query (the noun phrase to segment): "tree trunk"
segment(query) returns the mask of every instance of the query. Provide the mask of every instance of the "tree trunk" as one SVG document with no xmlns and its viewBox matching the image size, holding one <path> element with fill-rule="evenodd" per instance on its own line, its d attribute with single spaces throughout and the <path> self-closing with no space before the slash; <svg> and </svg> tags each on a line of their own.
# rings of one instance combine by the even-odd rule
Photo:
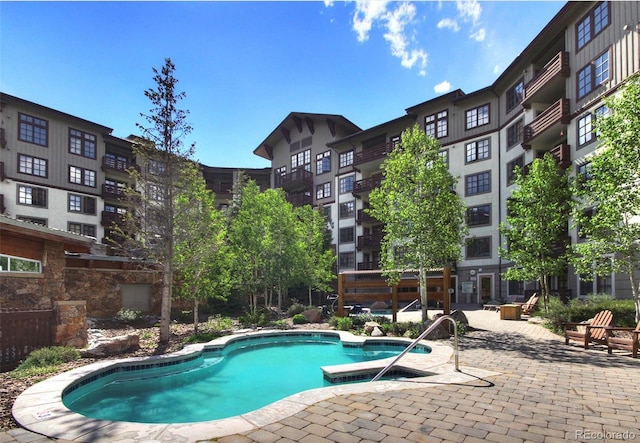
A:
<svg viewBox="0 0 640 443">
<path fill-rule="evenodd" d="M 308 298 L 309 296 L 308 302 L 308 306 L 311 307 L 312 305 L 312 289 L 311 285 L 309 285 L 308 290 Z"/>
<path fill-rule="evenodd" d="M 199 304 L 199 300 L 196 298 L 194 298 L 193 314 L 194 328 L 194 334 L 198 334 L 199 332 L 199 310 L 198 312 Z"/>
<path fill-rule="evenodd" d="M 169 342 L 170 336 L 170 326 L 171 304 L 172 270 L 170 260 L 165 260 L 163 267 L 162 299 L 161 304 L 161 317 L 160 326 L 159 343 L 165 344 Z"/>
<path fill-rule="evenodd" d="M 427 274 L 426 269 L 422 268 L 419 271 L 420 296 L 421 301 L 422 319 L 423 324 L 427 322 L 428 320 L 427 291 Z"/>
<path fill-rule="evenodd" d="M 635 306 L 635 319 L 636 323 L 640 321 L 640 282 L 635 277 L 634 272 L 635 272 L 632 268 L 629 274 L 630 278 L 630 282 L 632 289 L 632 295 L 634 300 Z"/>
</svg>

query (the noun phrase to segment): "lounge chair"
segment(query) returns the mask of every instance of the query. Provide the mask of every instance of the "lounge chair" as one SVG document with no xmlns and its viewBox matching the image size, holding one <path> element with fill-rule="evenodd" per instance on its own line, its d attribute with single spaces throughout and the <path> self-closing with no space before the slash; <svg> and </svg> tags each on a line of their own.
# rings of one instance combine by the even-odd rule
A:
<svg viewBox="0 0 640 443">
<path fill-rule="evenodd" d="M 519 302 L 515 302 L 512 304 L 516 304 L 521 306 L 521 314 L 524 315 L 530 315 L 534 311 L 539 299 L 539 297 L 536 292 L 530 296 L 530 297 L 527 301 L 523 303 Z"/>
<path fill-rule="evenodd" d="M 606 342 L 609 354 L 612 354 L 612 349 L 617 349 L 631 351 L 632 358 L 637 358 L 638 354 L 638 350 L 640 347 L 640 323 L 639 321 L 635 328 L 629 327 L 626 328 L 622 327 L 609 327 L 605 328 L 606 332 Z M 624 332 L 624 335 L 620 335 L 620 332 Z"/>
<path fill-rule="evenodd" d="M 566 323 L 563 325 L 565 329 L 565 343 L 569 345 L 569 340 L 573 340 L 581 342 L 586 350 L 590 342 L 606 344 L 606 327 L 610 326 L 613 320 L 613 315 L 611 311 L 607 310 L 604 310 L 597 313 L 591 321 L 587 323 Z"/>
</svg>

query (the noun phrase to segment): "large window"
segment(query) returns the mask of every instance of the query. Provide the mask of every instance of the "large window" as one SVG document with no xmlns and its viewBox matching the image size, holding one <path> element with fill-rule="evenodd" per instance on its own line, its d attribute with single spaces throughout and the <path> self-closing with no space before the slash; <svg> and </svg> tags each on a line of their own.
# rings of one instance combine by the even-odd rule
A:
<svg viewBox="0 0 640 443">
<path fill-rule="evenodd" d="M 339 254 L 339 268 L 342 269 L 351 269 L 355 268 L 355 253 L 353 252 L 344 252 Z"/>
<path fill-rule="evenodd" d="M 82 185 L 92 187 L 96 187 L 96 172 L 92 170 L 82 168 L 73 166 L 69 166 L 69 181 L 70 183 Z"/>
<path fill-rule="evenodd" d="M 593 117 L 591 113 L 588 113 L 578 119 L 577 125 L 578 135 L 578 145 L 581 146 L 591 142 L 594 138 L 592 123 Z"/>
<path fill-rule="evenodd" d="M 339 209 L 339 218 L 343 219 L 344 218 L 351 218 L 354 216 L 355 210 L 355 201 L 348 201 L 350 202 L 345 202 L 340 204 Z"/>
<path fill-rule="evenodd" d="M 522 173 L 524 165 L 524 156 L 520 156 L 507 164 L 507 185 L 511 185 L 515 182 L 516 178 L 515 172 L 518 167 Z"/>
<path fill-rule="evenodd" d="M 586 66 L 577 72 L 577 90 L 578 98 L 581 98 L 591 92 L 602 83 L 610 78 L 609 50 L 608 52 L 607 50 Z"/>
<path fill-rule="evenodd" d="M 466 163 L 470 163 L 490 158 L 489 139 L 482 139 L 484 140 L 475 141 L 465 144 Z"/>
<path fill-rule="evenodd" d="M 609 7 L 608 2 L 600 2 L 580 21 L 576 24 L 576 32 L 577 48 L 579 49 L 585 46 L 589 42 L 605 28 L 610 24 L 609 13 Z"/>
<path fill-rule="evenodd" d="M 339 154 L 339 166 L 340 168 L 345 167 L 352 165 L 353 165 L 354 159 L 354 152 L 355 151 L 352 150 L 345 152 Z"/>
<path fill-rule="evenodd" d="M 489 104 L 485 104 L 476 108 L 466 111 L 466 129 L 471 129 L 480 126 L 484 125 L 489 124 Z"/>
<path fill-rule="evenodd" d="M 340 194 L 349 193 L 347 192 L 352 192 L 354 188 L 354 177 L 353 175 L 345 177 L 339 179 L 339 190 Z"/>
<path fill-rule="evenodd" d="M 94 225 L 80 223 L 72 222 L 68 222 L 68 231 L 81 235 L 92 237 L 96 237 L 96 226 Z"/>
<path fill-rule="evenodd" d="M 327 182 L 316 186 L 316 199 L 320 199 L 327 198 L 331 196 L 331 182 Z"/>
<path fill-rule="evenodd" d="M 491 257 L 491 237 L 475 237 L 477 238 L 472 238 L 467 241 L 466 252 L 466 259 L 479 258 L 487 258 Z"/>
<path fill-rule="evenodd" d="M 467 196 L 472 195 L 490 192 L 491 191 L 490 182 L 490 171 L 486 171 L 477 174 L 469 175 L 465 177 L 465 187 Z"/>
<path fill-rule="evenodd" d="M 524 88 L 524 82 L 521 78 L 514 86 L 507 91 L 506 99 L 507 101 L 507 112 L 509 112 L 513 109 L 520 104 L 523 98 Z"/>
<path fill-rule="evenodd" d="M 331 170 L 331 151 L 326 151 L 316 155 L 316 174 L 318 175 L 332 171 Z"/>
<path fill-rule="evenodd" d="M 299 168 L 303 168 L 308 171 L 311 171 L 311 150 L 307 150 L 300 152 L 291 156 L 291 170 L 293 171 Z"/>
<path fill-rule="evenodd" d="M 22 141 L 46 147 L 48 146 L 48 121 L 28 115 L 19 113 L 19 140 Z"/>
<path fill-rule="evenodd" d="M 449 111 L 445 110 L 425 117 L 425 131 L 427 135 L 436 138 L 442 138 L 448 136 L 448 112 Z"/>
<path fill-rule="evenodd" d="M 0 272 L 21 272 L 42 273 L 42 266 L 40 261 L 7 255 L 1 254 L 0 257 Z"/>
<path fill-rule="evenodd" d="M 522 119 L 520 119 L 511 126 L 507 128 L 507 147 L 511 148 L 523 141 L 523 135 L 524 123 Z"/>
<path fill-rule="evenodd" d="M 96 215 L 96 199 L 92 197 L 83 196 L 75 194 L 68 194 L 68 212 L 77 212 L 90 215 Z"/>
<path fill-rule="evenodd" d="M 466 217 L 467 223 L 469 227 L 474 227 L 491 225 L 491 204 L 484 204 L 482 205 L 468 207 L 466 213 Z"/>
<path fill-rule="evenodd" d="M 22 185 L 18 185 L 18 203 L 22 205 L 27 205 L 41 207 L 47 207 L 47 191 L 46 189 L 30 186 Z"/>
<path fill-rule="evenodd" d="M 19 172 L 25 174 L 32 175 L 40 177 L 47 177 L 47 160 L 26 155 L 18 154 Z"/>
<path fill-rule="evenodd" d="M 95 135 L 74 129 L 69 128 L 69 152 L 81 156 L 94 159 L 96 158 L 96 146 L 97 139 Z"/>
</svg>

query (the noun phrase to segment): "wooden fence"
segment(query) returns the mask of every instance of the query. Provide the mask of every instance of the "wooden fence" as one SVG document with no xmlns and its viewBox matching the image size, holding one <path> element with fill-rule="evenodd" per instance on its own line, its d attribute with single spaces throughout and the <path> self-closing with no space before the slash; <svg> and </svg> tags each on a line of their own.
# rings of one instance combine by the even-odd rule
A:
<svg viewBox="0 0 640 443">
<path fill-rule="evenodd" d="M 30 352 L 36 349 L 52 345 L 55 322 L 55 310 L 18 311 L 12 310 L 1 310 L 0 315 L 0 372 L 11 370 L 18 366 Z"/>
</svg>

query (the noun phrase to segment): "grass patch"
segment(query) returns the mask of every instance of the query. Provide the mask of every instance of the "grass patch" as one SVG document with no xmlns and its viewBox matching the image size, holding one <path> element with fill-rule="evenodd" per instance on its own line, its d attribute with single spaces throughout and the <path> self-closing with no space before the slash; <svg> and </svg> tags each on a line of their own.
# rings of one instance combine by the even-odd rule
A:
<svg viewBox="0 0 640 443">
<path fill-rule="evenodd" d="M 25 360 L 13 371 L 9 375 L 14 378 L 24 378 L 36 376 L 43 376 L 58 371 L 62 364 L 77 360 L 81 357 L 80 353 L 76 348 L 68 347 L 55 346 L 53 347 L 47 347 L 35 350 L 29 354 Z"/>
</svg>

